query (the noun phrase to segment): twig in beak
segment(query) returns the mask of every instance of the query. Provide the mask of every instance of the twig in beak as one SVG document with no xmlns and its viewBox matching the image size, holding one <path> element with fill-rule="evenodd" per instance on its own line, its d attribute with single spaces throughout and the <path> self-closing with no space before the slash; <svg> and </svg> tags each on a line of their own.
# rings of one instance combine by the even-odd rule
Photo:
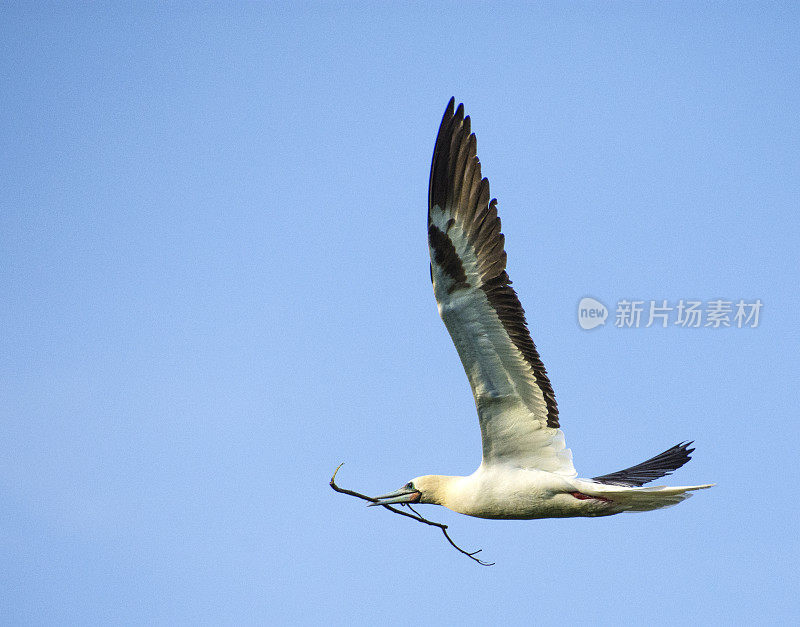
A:
<svg viewBox="0 0 800 627">
<path fill-rule="evenodd" d="M 474 556 L 482 550 L 480 549 L 470 553 L 456 545 L 447 532 L 448 526 L 444 524 L 431 521 L 423 517 L 408 504 L 403 503 L 415 514 L 411 514 L 399 510 L 389 505 L 381 505 L 385 508 L 395 513 L 412 519 L 422 523 L 440 528 L 448 542 L 458 551 L 483 566 L 490 566 L 495 564 L 486 562 Z M 335 478 L 343 463 L 341 463 L 334 472 L 330 480 L 329 485 L 334 491 L 356 497 L 373 503 L 377 503 L 378 499 L 346 489 L 339 487 L 335 482 Z"/>
</svg>

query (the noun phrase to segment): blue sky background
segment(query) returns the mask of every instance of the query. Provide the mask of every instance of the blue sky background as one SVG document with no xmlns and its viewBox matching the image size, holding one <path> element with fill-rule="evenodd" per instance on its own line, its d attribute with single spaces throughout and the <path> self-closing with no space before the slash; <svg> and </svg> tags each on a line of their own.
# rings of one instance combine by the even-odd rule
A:
<svg viewBox="0 0 800 627">
<path fill-rule="evenodd" d="M 0 621 L 11 624 L 84 623 L 407 623 L 740 624 L 797 622 L 798 301 L 800 221 L 800 11 L 795 3 L 565 3 L 487 5 L 469 2 L 400 4 L 375 8 L 354 4 L 4 4 L 0 11 L 0 325 Z M 425 221 L 429 164 L 438 122 L 451 95 L 465 103 L 506 232 L 510 270 L 558 398 L 565 435 L 582 477 L 616 471 L 687 439 L 696 439 L 696 457 L 670 480 L 672 484 L 719 483 L 674 509 L 593 520 L 483 521 L 427 505 L 422 513 L 450 525 L 455 540 L 498 564 L 485 569 L 457 554 L 435 530 L 330 491 L 326 482 L 340 461 L 340 485 L 368 493 L 386 493 L 421 473 L 470 474 L 480 461 L 479 429 L 466 377 L 437 313 L 429 281 Z M 577 302 L 589 294 L 613 308 L 618 300 L 762 299 L 761 322 L 756 329 L 613 328 L 584 331 L 577 325 Z"/>
</svg>

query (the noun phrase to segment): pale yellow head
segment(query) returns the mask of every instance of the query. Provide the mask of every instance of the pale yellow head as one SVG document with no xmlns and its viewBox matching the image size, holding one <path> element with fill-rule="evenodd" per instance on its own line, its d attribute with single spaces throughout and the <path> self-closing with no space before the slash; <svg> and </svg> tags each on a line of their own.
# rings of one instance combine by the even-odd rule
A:
<svg viewBox="0 0 800 627">
<path fill-rule="evenodd" d="M 424 475 L 416 478 L 406 484 L 400 489 L 376 498 L 379 499 L 372 505 L 386 505 L 400 503 L 416 503 L 445 505 L 449 490 L 455 477 L 438 475 Z"/>
</svg>

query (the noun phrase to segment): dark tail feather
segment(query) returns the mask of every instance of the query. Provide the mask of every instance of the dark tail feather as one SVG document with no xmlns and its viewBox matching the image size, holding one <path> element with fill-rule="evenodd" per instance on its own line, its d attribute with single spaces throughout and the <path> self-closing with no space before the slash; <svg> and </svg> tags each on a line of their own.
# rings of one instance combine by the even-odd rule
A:
<svg viewBox="0 0 800 627">
<path fill-rule="evenodd" d="M 679 444 L 646 461 L 626 469 L 605 475 L 592 478 L 595 481 L 609 485 L 632 486 L 639 487 L 646 483 L 670 474 L 682 466 L 691 459 L 690 454 L 696 449 L 687 447 L 694 443 L 691 441 Z"/>
</svg>

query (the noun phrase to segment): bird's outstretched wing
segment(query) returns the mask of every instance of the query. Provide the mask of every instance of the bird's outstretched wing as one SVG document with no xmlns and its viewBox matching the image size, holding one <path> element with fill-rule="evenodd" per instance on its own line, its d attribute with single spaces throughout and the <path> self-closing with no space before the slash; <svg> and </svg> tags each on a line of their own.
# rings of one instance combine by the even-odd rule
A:
<svg viewBox="0 0 800 627">
<path fill-rule="evenodd" d="M 470 118 L 464 116 L 463 105 L 454 110 L 454 99 L 450 100 L 442 120 L 434 149 L 429 186 L 428 237 L 431 260 L 431 276 L 439 311 L 456 347 L 472 388 L 480 420 L 484 464 L 503 463 L 575 476 L 570 451 L 565 448 L 563 433 L 559 430 L 558 410 L 550 382 L 528 330 L 523 310 L 506 272 L 506 254 L 495 199 L 490 200 L 489 181 L 481 176 L 481 166 L 476 154 L 476 137 L 470 131 Z"/>
</svg>

